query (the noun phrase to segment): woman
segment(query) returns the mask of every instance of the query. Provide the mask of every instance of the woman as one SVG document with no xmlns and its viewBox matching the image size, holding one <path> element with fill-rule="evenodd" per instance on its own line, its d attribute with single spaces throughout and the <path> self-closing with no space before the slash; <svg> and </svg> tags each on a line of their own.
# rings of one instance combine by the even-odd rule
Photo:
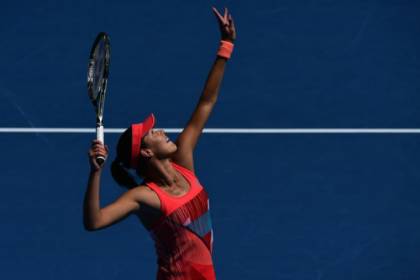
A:
<svg viewBox="0 0 420 280">
<path fill-rule="evenodd" d="M 135 214 L 150 233 L 155 242 L 156 251 L 158 258 L 158 270 L 157 279 L 215 279 L 212 257 L 212 232 L 207 194 L 194 174 L 193 152 L 203 128 L 216 102 L 226 62 L 230 56 L 236 36 L 233 20 L 226 8 L 223 17 L 214 7 L 213 9 L 220 27 L 222 40 L 218 54 L 208 76 L 202 95 L 189 121 L 175 142 L 170 141 L 163 130 L 153 130 L 155 119 L 153 113 L 141 123 L 133 124 L 121 135 L 117 147 L 117 155 L 111 166 L 112 174 L 117 183 L 129 189 L 114 202 L 100 209 L 99 189 L 102 166 L 95 161 L 97 156 L 108 157 L 108 148 L 98 141 L 94 140 L 89 151 L 91 170 L 84 202 L 84 224 L 86 229 L 90 231 L 107 227 L 121 220 L 130 214 Z M 130 174 L 130 168 L 145 180 L 141 185 L 137 185 L 135 180 Z"/>
</svg>

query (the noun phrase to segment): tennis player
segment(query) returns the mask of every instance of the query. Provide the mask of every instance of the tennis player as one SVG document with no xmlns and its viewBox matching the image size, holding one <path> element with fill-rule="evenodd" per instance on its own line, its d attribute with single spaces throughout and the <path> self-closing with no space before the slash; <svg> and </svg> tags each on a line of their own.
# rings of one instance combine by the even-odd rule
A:
<svg viewBox="0 0 420 280">
<path fill-rule="evenodd" d="M 88 154 L 90 159 L 91 170 L 84 202 L 84 226 L 88 231 L 98 230 L 114 224 L 130 214 L 136 215 L 151 235 L 155 243 L 158 265 L 157 279 L 162 280 L 171 279 L 175 280 L 188 279 L 194 280 L 205 279 L 215 279 L 215 275 L 212 257 L 213 232 L 210 217 L 208 196 L 195 174 L 193 155 L 197 142 L 216 102 L 226 63 L 232 53 L 236 32 L 232 17 L 225 7 L 223 16 L 213 7 L 214 13 L 218 21 L 221 33 L 221 41 L 217 56 L 209 74 L 199 101 L 189 121 L 175 142 L 171 141 L 163 130 L 154 130 L 155 117 L 152 113 L 143 122 L 132 124 L 120 137 L 117 146 L 117 155 L 111 166 L 112 175 L 118 184 L 126 187 L 127 191 L 112 203 L 102 208 L 100 207 L 99 190 L 102 167 L 95 160 L 97 156 L 108 157 L 108 148 L 99 141 L 94 140 Z M 144 179 L 142 184 L 138 185 L 132 172 L 135 172 Z"/>
</svg>

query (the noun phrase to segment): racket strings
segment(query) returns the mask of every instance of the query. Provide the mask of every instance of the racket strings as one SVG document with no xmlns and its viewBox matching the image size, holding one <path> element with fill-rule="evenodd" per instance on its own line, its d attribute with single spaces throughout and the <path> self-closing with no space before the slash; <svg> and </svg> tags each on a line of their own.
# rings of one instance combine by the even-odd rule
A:
<svg viewBox="0 0 420 280">
<path fill-rule="evenodd" d="M 91 50 L 91 54 L 88 67 L 88 90 L 89 96 L 96 110 L 97 124 L 102 125 L 103 117 L 104 104 L 107 85 L 108 72 L 110 55 L 109 38 L 103 34 L 100 34 L 97 38 Z"/>
</svg>

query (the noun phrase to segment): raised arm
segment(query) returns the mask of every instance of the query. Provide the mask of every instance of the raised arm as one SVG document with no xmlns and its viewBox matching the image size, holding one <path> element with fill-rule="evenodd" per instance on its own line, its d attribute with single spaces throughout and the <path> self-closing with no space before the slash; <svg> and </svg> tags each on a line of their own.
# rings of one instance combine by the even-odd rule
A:
<svg viewBox="0 0 420 280">
<path fill-rule="evenodd" d="M 187 124 L 176 141 L 178 149 L 173 158 L 174 161 L 183 166 L 193 171 L 194 171 L 193 156 L 193 152 L 204 127 L 208 119 L 217 100 L 220 86 L 223 76 L 227 58 L 218 55 L 215 60 L 209 73 L 202 93 L 196 106 Z M 236 31 L 232 16 L 231 16 L 226 8 L 223 17 L 213 6 L 213 11 L 218 21 L 221 34 L 221 40 L 233 43 L 236 38 Z"/>
<path fill-rule="evenodd" d="M 111 225 L 121 220 L 134 211 L 140 209 L 140 202 L 147 202 L 148 196 L 150 196 L 149 191 L 145 188 L 139 187 L 131 189 L 123 194 L 112 203 L 103 208 L 100 207 L 100 179 L 103 165 L 99 166 L 96 162 L 96 157 L 99 155 L 107 158 L 108 152 L 108 148 L 103 146 L 98 140 L 94 140 L 90 149 L 89 154 L 91 169 L 89 176 L 87 189 L 85 194 L 84 203 L 83 220 L 85 229 L 91 231 L 101 229 Z"/>
</svg>

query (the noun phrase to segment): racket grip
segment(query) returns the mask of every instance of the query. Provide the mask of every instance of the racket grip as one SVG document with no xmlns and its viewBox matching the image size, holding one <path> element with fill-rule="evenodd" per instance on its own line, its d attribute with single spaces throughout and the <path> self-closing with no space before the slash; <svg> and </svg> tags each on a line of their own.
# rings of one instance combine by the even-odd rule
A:
<svg viewBox="0 0 420 280">
<path fill-rule="evenodd" d="M 100 125 L 96 127 L 96 132 L 97 140 L 101 141 L 103 145 L 104 143 L 104 126 L 102 125 Z"/>
<path fill-rule="evenodd" d="M 104 126 L 102 125 L 100 125 L 96 127 L 96 136 L 97 140 L 101 141 L 102 144 L 104 144 Z M 96 159 L 97 163 L 100 165 L 101 165 L 105 162 L 105 158 L 102 156 L 98 156 Z"/>
</svg>

